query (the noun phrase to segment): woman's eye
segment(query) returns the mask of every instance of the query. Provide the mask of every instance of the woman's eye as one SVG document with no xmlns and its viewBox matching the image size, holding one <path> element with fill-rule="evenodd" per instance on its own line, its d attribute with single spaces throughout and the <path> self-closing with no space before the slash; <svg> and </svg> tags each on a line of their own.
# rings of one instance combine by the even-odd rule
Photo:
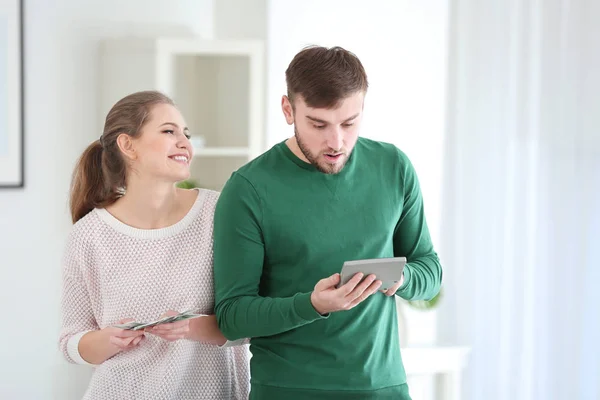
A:
<svg viewBox="0 0 600 400">
<path fill-rule="evenodd" d="M 191 135 L 187 133 L 183 135 L 185 135 L 185 136 L 188 140 L 191 139 Z"/>
<path fill-rule="evenodd" d="M 172 134 L 175 132 L 172 130 L 164 130 L 163 133 L 167 133 Z"/>
</svg>

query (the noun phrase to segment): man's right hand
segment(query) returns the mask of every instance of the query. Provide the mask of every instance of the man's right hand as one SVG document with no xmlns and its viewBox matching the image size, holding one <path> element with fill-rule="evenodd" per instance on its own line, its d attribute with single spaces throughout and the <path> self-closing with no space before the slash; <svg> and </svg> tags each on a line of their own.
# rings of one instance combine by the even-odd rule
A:
<svg viewBox="0 0 600 400">
<path fill-rule="evenodd" d="M 380 280 L 376 280 L 376 276 L 372 274 L 362 280 L 364 274 L 360 273 L 355 274 L 348 282 L 339 288 L 337 286 L 341 278 L 339 272 L 329 277 L 321 280 L 315 286 L 314 290 L 311 294 L 311 302 L 316 311 L 323 315 L 332 312 L 351 309 L 373 294 L 377 292 L 382 283 Z"/>
</svg>

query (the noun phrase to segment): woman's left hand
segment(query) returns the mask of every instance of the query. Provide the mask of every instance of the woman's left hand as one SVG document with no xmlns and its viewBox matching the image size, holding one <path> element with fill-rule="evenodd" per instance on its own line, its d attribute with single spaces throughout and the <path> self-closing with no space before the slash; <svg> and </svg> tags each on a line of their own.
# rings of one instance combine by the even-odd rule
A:
<svg viewBox="0 0 600 400">
<path fill-rule="evenodd" d="M 190 325 L 189 327 L 190 319 L 179 321 L 171 323 L 162 324 L 149 328 L 145 329 L 145 331 L 152 334 L 160 337 L 165 340 L 170 341 L 174 341 L 187 338 L 187 336 L 190 330 Z M 159 318 L 163 318 L 179 314 L 177 311 L 169 310 Z"/>
</svg>

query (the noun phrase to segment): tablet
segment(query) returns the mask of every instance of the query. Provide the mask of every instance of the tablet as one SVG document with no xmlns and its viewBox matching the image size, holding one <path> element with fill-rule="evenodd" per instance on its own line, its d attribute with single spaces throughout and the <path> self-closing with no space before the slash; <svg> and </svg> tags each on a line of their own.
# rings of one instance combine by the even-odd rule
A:
<svg viewBox="0 0 600 400">
<path fill-rule="evenodd" d="M 370 274 L 374 274 L 383 283 L 379 290 L 386 290 L 392 287 L 401 280 L 406 261 L 406 257 L 395 257 L 393 258 L 369 259 L 348 261 L 344 262 L 341 272 L 341 278 L 338 287 L 340 287 L 346 283 L 358 272 L 362 272 L 365 278 Z"/>
</svg>

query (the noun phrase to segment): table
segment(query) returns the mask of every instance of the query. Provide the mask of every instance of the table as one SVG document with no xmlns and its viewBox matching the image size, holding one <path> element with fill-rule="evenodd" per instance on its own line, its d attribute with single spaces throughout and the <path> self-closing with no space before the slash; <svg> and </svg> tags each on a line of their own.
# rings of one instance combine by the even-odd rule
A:
<svg viewBox="0 0 600 400">
<path fill-rule="evenodd" d="M 462 372 L 467 364 L 470 348 L 461 346 L 432 346 L 430 347 L 406 347 L 401 350 L 405 369 L 407 376 L 412 375 L 432 375 L 436 377 L 436 399 L 443 400 L 459 400 L 461 396 L 461 390 Z"/>
</svg>

